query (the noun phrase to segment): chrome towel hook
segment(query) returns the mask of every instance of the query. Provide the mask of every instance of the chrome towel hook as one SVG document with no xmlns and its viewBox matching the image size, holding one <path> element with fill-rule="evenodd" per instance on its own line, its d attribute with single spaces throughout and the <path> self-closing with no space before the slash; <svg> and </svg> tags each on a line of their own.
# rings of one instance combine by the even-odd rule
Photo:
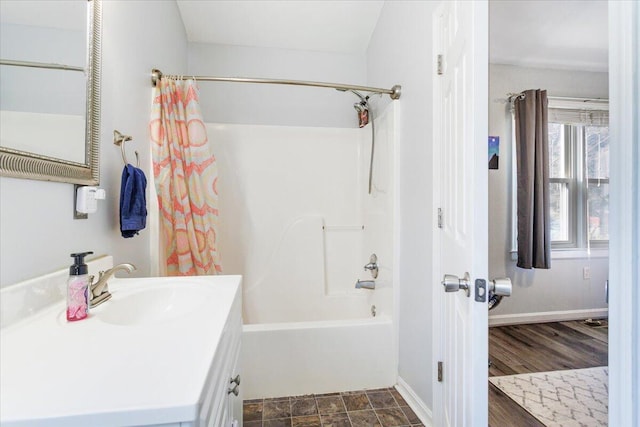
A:
<svg viewBox="0 0 640 427">
<path fill-rule="evenodd" d="M 120 146 L 122 158 L 125 166 L 129 163 L 127 160 L 125 151 L 124 146 L 125 141 L 131 141 L 132 137 L 128 135 L 124 135 L 120 132 L 118 130 L 114 130 L 114 145 Z M 139 167 L 139 155 L 138 151 L 135 151 L 136 161 L 136 166 Z"/>
</svg>

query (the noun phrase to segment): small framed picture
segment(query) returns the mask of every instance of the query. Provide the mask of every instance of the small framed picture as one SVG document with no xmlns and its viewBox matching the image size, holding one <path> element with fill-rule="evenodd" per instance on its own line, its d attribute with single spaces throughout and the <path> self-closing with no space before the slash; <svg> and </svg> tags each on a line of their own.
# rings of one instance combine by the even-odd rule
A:
<svg viewBox="0 0 640 427">
<path fill-rule="evenodd" d="M 490 169 L 499 169 L 499 140 L 500 140 L 498 136 L 488 136 L 488 156 L 489 160 L 488 164 Z"/>
</svg>

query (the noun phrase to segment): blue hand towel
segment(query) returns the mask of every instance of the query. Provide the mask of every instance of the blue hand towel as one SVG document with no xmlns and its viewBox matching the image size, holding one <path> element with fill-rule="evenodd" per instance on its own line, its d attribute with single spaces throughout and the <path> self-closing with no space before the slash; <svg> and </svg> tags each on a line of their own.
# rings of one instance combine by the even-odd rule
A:
<svg viewBox="0 0 640 427">
<path fill-rule="evenodd" d="M 145 190 L 146 190 L 146 178 L 142 170 L 127 163 L 123 170 L 121 183 L 120 202 L 120 226 L 122 237 L 126 238 L 130 238 L 146 227 L 146 218 L 147 214 Z"/>
</svg>

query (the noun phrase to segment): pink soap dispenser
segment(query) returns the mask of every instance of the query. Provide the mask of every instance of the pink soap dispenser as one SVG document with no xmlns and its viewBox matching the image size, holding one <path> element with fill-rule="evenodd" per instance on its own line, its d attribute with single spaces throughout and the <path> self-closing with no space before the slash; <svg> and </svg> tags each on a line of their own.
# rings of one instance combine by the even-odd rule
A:
<svg viewBox="0 0 640 427">
<path fill-rule="evenodd" d="M 74 263 L 70 268 L 70 273 L 67 285 L 67 307 L 66 316 L 68 321 L 75 321 L 85 319 L 88 315 L 88 295 L 90 283 L 89 284 L 88 266 L 84 262 L 85 255 L 93 254 L 93 252 L 85 252 L 83 253 L 70 254 L 74 259 Z"/>
</svg>

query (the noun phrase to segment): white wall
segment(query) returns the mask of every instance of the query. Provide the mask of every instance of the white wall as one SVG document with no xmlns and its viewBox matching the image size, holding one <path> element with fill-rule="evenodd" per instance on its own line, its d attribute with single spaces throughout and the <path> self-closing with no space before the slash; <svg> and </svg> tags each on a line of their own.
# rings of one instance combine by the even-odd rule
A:
<svg viewBox="0 0 640 427">
<path fill-rule="evenodd" d="M 331 127 L 357 127 L 357 117 L 352 104 L 358 100 L 356 96 L 324 88 L 223 82 L 200 82 L 199 86 L 201 94 L 201 105 L 205 121 L 219 123 Z M 364 55 L 253 47 L 190 43 L 188 75 L 271 78 L 347 83 L 362 85 L 366 83 L 366 65 Z M 162 72 L 173 73 L 177 71 L 168 68 Z"/>
<path fill-rule="evenodd" d="M 147 127 L 150 109 L 150 71 L 152 67 L 171 69 L 180 72 L 186 70 L 187 46 L 185 33 L 176 3 L 164 1 L 103 1 L 103 68 L 101 154 L 101 186 L 107 190 L 107 200 L 100 202 L 98 213 L 90 215 L 88 220 L 73 220 L 73 185 L 2 177 L 0 183 L 0 281 L 2 287 L 71 265 L 70 252 L 93 250 L 96 254 L 113 254 L 115 263 L 132 262 L 139 268 L 135 275 L 144 276 L 149 275 L 149 229 L 145 230 L 131 240 L 120 237 L 118 214 L 120 179 L 123 166 L 119 150 L 112 142 L 114 128 L 133 136 L 134 140 L 128 143 L 128 157 L 134 159 L 133 149 L 140 152 L 142 169 L 149 175 L 149 157 Z"/>
<path fill-rule="evenodd" d="M 604 283 L 608 275 L 608 258 L 552 259 L 551 270 L 527 270 L 516 268 L 509 254 L 511 248 L 510 207 L 511 126 L 509 108 L 505 101 L 507 94 L 534 88 L 546 89 L 549 96 L 608 98 L 608 73 L 536 69 L 504 65 L 490 64 L 489 135 L 500 137 L 499 170 L 489 170 L 489 272 L 491 278 L 509 276 L 514 284 L 512 296 L 503 301 L 490 315 L 516 315 L 541 312 L 597 309 L 607 308 L 604 298 Z M 591 279 L 583 280 L 583 267 L 590 267 Z"/>
<path fill-rule="evenodd" d="M 432 259 L 431 246 L 434 220 L 432 201 L 431 173 L 432 115 L 432 14 L 438 2 L 393 1 L 385 3 L 367 52 L 367 64 L 368 84 L 377 86 L 390 87 L 395 84 L 402 84 L 402 95 L 399 106 L 399 142 L 398 146 L 399 190 L 399 252 L 399 303 L 397 307 L 399 323 L 399 375 L 412 389 L 420 400 L 430 408 L 432 404 L 432 321 L 431 308 L 432 282 Z"/>
</svg>

